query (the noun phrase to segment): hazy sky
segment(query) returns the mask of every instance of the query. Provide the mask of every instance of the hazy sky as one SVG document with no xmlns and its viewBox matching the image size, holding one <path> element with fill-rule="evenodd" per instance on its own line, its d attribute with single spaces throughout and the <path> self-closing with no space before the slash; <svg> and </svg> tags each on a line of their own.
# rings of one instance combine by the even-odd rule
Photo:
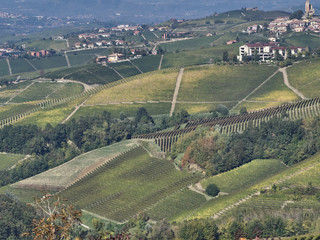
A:
<svg viewBox="0 0 320 240">
<path fill-rule="evenodd" d="M 170 18 L 194 18 L 207 16 L 215 12 L 221 12 L 238 9 L 242 7 L 258 7 L 263 10 L 287 10 L 301 8 L 304 6 L 305 1 L 291 0 L 248 0 L 238 1 L 232 0 L 228 1 L 224 0 L 148 0 L 12 0 L 0 0 L 0 11 L 13 11 L 30 15 L 63 16 L 70 16 L 89 15 L 97 18 L 101 20 L 115 20 L 124 19 L 128 21 L 143 21 L 148 22 L 166 20 Z M 313 0 L 309 1 L 313 4 Z"/>
</svg>

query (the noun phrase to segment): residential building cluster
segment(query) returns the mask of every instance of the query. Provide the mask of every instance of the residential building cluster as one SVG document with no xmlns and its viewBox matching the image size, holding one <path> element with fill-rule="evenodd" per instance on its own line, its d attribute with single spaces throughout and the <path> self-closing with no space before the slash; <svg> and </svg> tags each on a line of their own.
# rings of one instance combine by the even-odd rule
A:
<svg viewBox="0 0 320 240">
<path fill-rule="evenodd" d="M 262 43 L 246 44 L 239 47 L 239 53 L 238 60 L 243 62 L 246 57 L 249 60 L 253 58 L 254 56 L 258 55 L 260 61 L 268 61 L 273 59 L 277 56 L 275 55 L 278 54 L 281 56 L 285 59 L 286 59 L 289 53 L 293 56 L 293 55 L 297 56 L 300 52 L 302 54 L 305 50 L 305 48 L 299 47 L 288 47 L 280 46 L 279 43 L 275 42 L 272 42 L 268 43 Z"/>
<path fill-rule="evenodd" d="M 39 51 L 31 51 L 27 52 L 28 55 L 32 57 L 36 57 L 40 58 L 41 57 L 45 57 L 51 54 L 50 53 L 48 50 L 41 50 Z"/>
<path fill-rule="evenodd" d="M 281 34 L 286 32 L 289 30 L 291 30 L 295 32 L 303 32 L 307 31 L 316 32 L 320 32 L 320 18 L 316 17 L 314 17 L 310 19 L 307 18 L 299 20 L 297 19 L 289 19 L 289 17 L 281 17 L 276 19 L 269 24 L 268 29 L 273 33 L 277 34 Z"/>
</svg>

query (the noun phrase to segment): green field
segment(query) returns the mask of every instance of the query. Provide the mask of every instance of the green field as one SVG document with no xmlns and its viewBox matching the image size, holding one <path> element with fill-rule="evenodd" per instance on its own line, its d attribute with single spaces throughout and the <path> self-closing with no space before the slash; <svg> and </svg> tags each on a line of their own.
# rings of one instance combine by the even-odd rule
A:
<svg viewBox="0 0 320 240">
<path fill-rule="evenodd" d="M 212 36 L 210 37 L 204 37 L 196 38 L 185 40 L 178 41 L 165 43 L 160 44 L 159 47 L 161 47 L 164 51 L 168 52 L 172 52 L 188 50 L 193 50 L 203 48 L 208 48 L 213 46 L 211 45 L 215 40 L 219 38 L 219 36 Z"/>
<path fill-rule="evenodd" d="M 10 74 L 7 62 L 4 60 L 0 60 L 0 77 L 9 75 Z"/>
<path fill-rule="evenodd" d="M 31 50 L 35 51 L 46 50 L 52 49 L 56 51 L 66 50 L 67 48 L 66 40 L 52 40 L 46 39 L 48 40 L 42 40 L 34 41 L 26 43 L 26 50 Z"/>
<path fill-rule="evenodd" d="M 54 93 L 57 89 L 61 89 L 64 85 L 63 83 L 47 82 L 37 82 L 33 84 L 28 88 L 19 94 L 19 95 L 12 99 L 12 102 L 17 103 L 30 102 L 44 99 Z"/>
<path fill-rule="evenodd" d="M 129 62 L 119 62 L 121 63 L 110 64 L 111 67 L 115 69 L 125 78 L 140 74 L 140 71 Z"/>
<path fill-rule="evenodd" d="M 305 61 L 295 64 L 291 67 L 287 69 L 289 81 L 292 86 L 296 88 L 304 94 L 305 96 L 310 98 L 319 96 L 320 86 L 320 60 L 318 57 L 317 59 L 313 59 L 310 61 Z"/>
<path fill-rule="evenodd" d="M 271 75 L 275 72 L 276 68 L 263 65 L 228 66 L 230 65 L 221 66 L 213 65 L 214 66 L 202 67 L 192 67 L 186 68 L 183 77 L 178 97 L 178 101 L 201 102 L 239 101 L 243 99 Z"/>
<path fill-rule="evenodd" d="M 57 167 L 45 172 L 40 174 L 21 181 L 12 185 L 12 187 L 16 188 L 20 188 L 22 193 L 23 189 L 35 187 L 33 188 L 38 188 L 41 186 L 46 187 L 50 189 L 59 189 L 67 186 L 73 182 L 80 178 L 90 171 L 94 169 L 101 164 L 113 158 L 119 154 L 130 149 L 135 146 L 136 146 L 136 142 L 133 140 L 128 140 L 105 147 L 88 152 L 77 157 Z"/>
<path fill-rule="evenodd" d="M 18 94 L 26 87 L 32 83 L 28 81 L 24 81 L 26 82 L 21 82 L 18 84 L 11 84 L 7 86 L 1 88 L 0 91 L 0 102 L 3 103 L 7 102 L 11 98 Z"/>
<path fill-rule="evenodd" d="M 158 71 L 141 75 L 138 79 L 121 84 L 114 87 L 103 90 L 90 98 L 86 103 L 88 105 L 93 105 L 100 104 L 125 102 L 140 101 L 144 102 L 147 101 L 155 101 L 164 100 L 171 101 L 174 91 L 175 87 L 176 79 L 178 75 L 178 69 L 167 71 Z"/>
<path fill-rule="evenodd" d="M 303 33 L 293 33 L 292 36 L 288 37 L 285 37 L 286 42 L 290 45 L 300 47 L 305 47 L 309 46 L 312 50 L 314 50 L 320 47 L 320 36 L 315 36 L 305 32 L 301 32 Z"/>
<path fill-rule="evenodd" d="M 146 214 L 153 220 L 159 221 L 163 219 L 168 219 L 169 221 L 175 218 L 180 217 L 186 217 L 193 211 L 206 202 L 206 200 L 204 196 L 198 193 L 194 192 L 190 190 L 185 189 L 182 191 L 178 191 L 177 193 L 173 194 L 157 204 L 150 209 L 146 211 Z"/>
<path fill-rule="evenodd" d="M 79 109 L 72 118 L 78 118 L 81 116 L 87 116 L 96 114 L 100 114 L 104 111 L 107 111 L 111 113 L 111 117 L 115 118 L 119 118 L 119 117 L 122 112 L 125 116 L 129 117 L 133 117 L 137 114 L 136 113 L 139 108 L 144 107 L 150 115 L 169 114 L 171 106 L 171 103 L 149 103 L 141 104 L 136 103 L 132 104 L 115 104 L 105 105 L 87 106 L 85 105 L 80 107 Z"/>
<path fill-rule="evenodd" d="M 25 59 L 13 59 L 15 60 L 10 60 L 10 64 L 12 69 L 13 74 L 28 72 L 36 71 L 35 70 Z"/>
<path fill-rule="evenodd" d="M 243 102 L 235 108 L 232 111 L 236 113 L 239 113 L 241 108 L 246 108 L 248 112 L 249 111 L 256 111 L 261 110 L 267 108 L 275 107 L 284 104 L 281 102 L 266 102 L 260 101 L 254 102 L 256 101 L 251 102 L 249 101 L 245 101 Z"/>
<path fill-rule="evenodd" d="M 234 44 L 232 45 L 218 46 L 202 49 L 193 50 L 187 51 L 182 51 L 178 53 L 168 53 L 164 55 L 163 64 L 162 63 L 162 68 L 169 68 L 174 67 L 187 66 L 203 64 L 207 64 L 211 62 L 213 62 L 217 60 L 222 59 L 223 53 L 226 49 L 230 55 L 234 55 L 238 54 L 240 44 Z"/>
<path fill-rule="evenodd" d="M 231 193 L 238 191 L 242 189 L 247 188 L 260 182 L 265 179 L 274 175 L 286 169 L 286 166 L 277 160 L 255 160 L 238 168 L 232 170 L 225 173 L 220 174 L 201 181 L 201 184 L 205 189 L 208 185 L 213 183 L 217 185 L 222 192 Z"/>
<path fill-rule="evenodd" d="M 1 120 L 15 116 L 21 113 L 28 112 L 26 111 L 32 110 L 36 108 L 37 108 L 37 106 L 32 104 L 21 104 L 17 105 L 8 105 L 0 107 L 0 120 Z"/>
<path fill-rule="evenodd" d="M 149 56 L 148 56 L 135 60 L 131 61 L 143 72 L 148 72 L 156 70 L 158 70 L 158 68 L 160 63 L 161 55 L 157 55 L 151 56 L 153 55 Z"/>
<path fill-rule="evenodd" d="M 183 103 L 176 103 L 175 112 L 178 112 L 182 110 L 185 110 L 190 114 L 209 113 L 208 112 L 215 109 L 221 104 L 227 106 L 229 109 L 236 104 L 236 102 L 232 102 L 228 103 L 220 102 L 222 103 L 205 104 L 201 104 Z"/>
<path fill-rule="evenodd" d="M 166 160 L 151 157 L 141 146 L 116 158 L 103 167 L 78 182 L 62 192 L 62 196 L 68 199 L 76 205 L 84 209 L 115 221 L 122 222 L 132 217 L 138 213 L 152 206 L 168 196 L 189 185 L 198 181 L 201 176 L 194 174 L 190 174 L 176 170 L 173 164 Z"/>
<path fill-rule="evenodd" d="M 292 176 L 300 178 L 301 174 L 307 172 L 308 169 L 319 169 L 319 165 L 320 155 L 316 153 L 316 155 L 297 164 L 283 170 L 272 176 L 271 173 L 268 178 L 263 179 L 263 176 L 259 181 L 255 181 L 254 185 L 250 184 L 248 187 L 244 187 L 239 191 L 223 196 L 208 201 L 197 210 L 190 218 L 202 218 L 212 216 L 216 213 L 225 208 L 254 193 L 259 192 L 267 187 L 272 188 L 270 187 L 281 180 L 282 181 L 281 185 L 285 186 Z M 286 195 L 280 193 L 283 202 L 287 200 Z M 310 175 L 309 181 L 314 182 L 314 175 Z M 251 206 L 250 209 L 254 211 L 254 206 Z M 236 184 L 243 185 L 240 181 Z M 235 182 L 237 179 L 229 180 Z M 231 187 L 226 186 L 227 189 Z M 241 207 L 243 203 L 239 205 Z M 238 207 L 234 209 L 237 210 Z M 181 220 L 180 218 L 176 220 Z M 319 175 L 319 172 L 316 174 Z"/>
<path fill-rule="evenodd" d="M 154 42 L 159 40 L 159 38 L 161 38 L 162 33 L 160 32 L 155 32 L 155 35 L 156 33 L 158 37 L 155 36 L 152 32 L 148 31 L 145 31 L 141 33 L 144 35 L 148 42 Z"/>
<path fill-rule="evenodd" d="M 70 70 L 71 73 L 67 75 L 63 75 L 65 79 L 70 79 L 79 81 L 83 82 L 87 84 L 104 84 L 116 81 L 120 79 L 120 76 L 114 71 L 108 67 L 107 66 L 103 66 L 96 64 L 92 65 L 88 65 L 75 71 Z M 69 70 L 65 70 L 64 72 L 68 71 Z M 54 73 L 51 75 L 55 76 Z"/>
<path fill-rule="evenodd" d="M 44 58 L 40 58 L 30 59 L 29 61 L 36 69 L 41 70 L 49 69 L 53 68 L 66 67 L 67 65 L 66 59 L 65 56 L 50 56 L 52 57 Z"/>
<path fill-rule="evenodd" d="M 68 52 L 68 55 L 71 66 L 76 66 L 88 64 L 93 63 L 93 62 L 97 56 L 105 56 L 111 54 L 111 51 L 113 51 L 109 48 L 99 48 L 101 49 L 96 49 L 84 50 Z"/>
<path fill-rule="evenodd" d="M 260 101 L 281 102 L 289 102 L 296 101 L 300 99 L 295 93 L 284 84 L 283 75 L 283 74 L 279 72 L 271 79 L 260 88 L 253 94 L 247 99 L 249 100 Z"/>
<path fill-rule="evenodd" d="M 5 170 L 15 165 L 18 161 L 23 159 L 26 156 L 22 155 L 14 154 L 0 153 L 0 170 Z"/>
</svg>

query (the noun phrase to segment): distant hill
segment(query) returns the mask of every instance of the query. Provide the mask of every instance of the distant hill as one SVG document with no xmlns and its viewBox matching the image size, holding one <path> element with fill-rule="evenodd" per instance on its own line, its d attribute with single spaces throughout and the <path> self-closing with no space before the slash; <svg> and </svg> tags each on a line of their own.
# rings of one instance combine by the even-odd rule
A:
<svg viewBox="0 0 320 240">
<path fill-rule="evenodd" d="M 168 0 L 157 1 L 153 0 L 110 0 L 106 1 L 100 0 L 92 0 L 90 1 L 80 0 L 16 0 L 14 1 L 2 1 L 0 11 L 7 11 L 33 15 L 58 16 L 58 17 L 69 16 L 79 16 L 94 17 L 106 21 L 114 20 L 119 21 L 146 23 L 163 21 L 172 18 L 183 18 L 188 19 L 197 18 L 210 15 L 215 12 L 223 12 L 232 9 L 240 9 L 243 7 L 257 7 L 264 10 L 286 10 L 292 8 L 298 4 L 296 0 L 263 1 L 253 0 L 235 1 L 201 0 L 197 1 L 187 0 L 178 0 L 174 1 Z M 299 4 L 304 4 L 303 0 Z"/>
</svg>

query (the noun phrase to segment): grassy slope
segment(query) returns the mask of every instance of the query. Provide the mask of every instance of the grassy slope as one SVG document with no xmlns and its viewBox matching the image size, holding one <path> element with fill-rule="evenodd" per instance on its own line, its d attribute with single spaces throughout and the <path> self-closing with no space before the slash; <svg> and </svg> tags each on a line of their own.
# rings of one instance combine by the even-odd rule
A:
<svg viewBox="0 0 320 240">
<path fill-rule="evenodd" d="M 293 33 L 292 36 L 288 37 L 285 38 L 286 42 L 290 45 L 301 47 L 307 47 L 307 46 L 311 47 L 312 50 L 316 49 L 320 47 L 320 37 L 315 36 L 308 34 L 310 33 L 303 32 L 301 33 Z"/>
<path fill-rule="evenodd" d="M 248 98 L 248 100 L 261 101 L 271 101 L 286 102 L 295 101 L 299 100 L 299 97 L 290 89 L 284 84 L 283 77 L 282 73 L 278 73 L 252 95 Z"/>
<path fill-rule="evenodd" d="M 178 53 L 168 53 L 164 55 L 163 64 L 162 63 L 162 68 L 166 68 L 184 66 L 189 66 L 193 65 L 206 64 L 212 60 L 221 59 L 224 51 L 227 50 L 229 54 L 234 54 L 232 55 L 238 54 L 240 44 L 232 44 L 234 45 L 222 46 L 218 46 L 209 48 L 193 50 L 191 51 L 182 51 Z"/>
<path fill-rule="evenodd" d="M 186 40 L 178 41 L 174 42 L 164 43 L 160 44 L 160 47 L 166 51 L 168 52 L 172 52 L 186 50 L 193 50 L 203 48 L 207 48 L 211 47 L 211 44 L 220 36 L 214 36 L 210 37 L 203 37 Z"/>
<path fill-rule="evenodd" d="M 24 188 L 24 186 L 36 185 L 37 187 L 41 186 L 54 187 L 64 187 L 73 182 L 83 175 L 89 171 L 93 170 L 96 166 L 112 158 L 118 154 L 127 150 L 131 148 L 136 144 L 134 140 L 128 140 L 102 148 L 83 154 L 68 162 L 64 164 L 45 172 L 30 178 L 21 181 L 12 185 L 13 187 L 18 188 Z"/>
<path fill-rule="evenodd" d="M 309 168 L 311 169 L 320 164 L 320 154 L 316 154 L 316 155 L 304 161 L 284 170 L 279 173 L 260 182 L 250 187 L 241 189 L 233 194 L 228 195 L 219 197 L 215 199 L 209 201 L 197 210 L 190 218 L 200 218 L 212 216 L 216 213 L 225 208 L 235 203 L 241 199 L 262 189 L 271 186 L 278 181 L 290 176 L 295 173 L 297 178 L 300 178 L 300 174 L 301 170 Z M 286 183 L 285 179 L 282 183 Z M 176 220 L 181 220 L 180 218 Z M 309 179 L 312 181 L 312 178 Z"/>
<path fill-rule="evenodd" d="M 11 167 L 20 160 L 24 158 L 25 156 L 17 154 L 14 154 L 0 153 L 0 170 L 4 170 Z"/>
<path fill-rule="evenodd" d="M 255 160 L 238 168 L 232 170 L 228 172 L 217 175 L 201 181 L 202 185 L 205 189 L 208 185 L 213 183 L 217 185 L 222 192 L 230 193 L 234 192 L 239 191 L 239 189 L 247 188 L 271 176 L 272 176 L 286 168 L 287 167 L 277 160 Z"/>
<path fill-rule="evenodd" d="M 53 49 L 57 51 L 63 50 L 67 49 L 67 45 L 65 40 L 40 40 L 38 41 L 34 41 L 26 43 L 26 49 L 28 50 L 32 50 L 36 51 Z"/>
<path fill-rule="evenodd" d="M 87 106 L 85 105 L 80 107 L 73 117 L 73 118 L 77 118 L 81 116 L 85 116 L 97 114 L 101 114 L 103 111 L 107 111 L 111 113 L 111 116 L 115 118 L 119 118 L 120 114 L 120 113 L 124 113 L 127 117 L 134 117 L 136 114 L 137 110 L 141 107 L 147 108 L 146 109 L 150 115 L 169 114 L 171 106 L 171 103 L 149 103 L 141 104 L 135 103 L 133 104 L 127 104 L 105 105 Z"/>
<path fill-rule="evenodd" d="M 135 101 L 167 100 L 172 100 L 173 93 L 175 88 L 175 84 L 178 73 L 178 70 L 171 70 L 163 73 L 162 71 L 151 73 L 146 75 L 142 75 L 139 79 L 128 82 L 108 89 L 102 91 L 98 93 L 89 99 L 86 103 L 87 105 L 94 104 L 101 104 L 122 102 Z"/>
<path fill-rule="evenodd" d="M 196 68 L 198 67 L 191 67 L 186 70 L 184 74 L 178 97 L 178 101 L 193 101 L 204 102 L 227 101 L 237 101 L 242 99 L 246 96 L 271 75 L 275 72 L 275 68 L 264 65 L 247 65 L 245 66 L 215 66 Z"/>
<path fill-rule="evenodd" d="M 7 62 L 4 60 L 0 60 L 0 78 L 1 76 L 5 76 L 9 75 L 9 70 Z"/>
<path fill-rule="evenodd" d="M 114 160 L 98 171 L 73 186 L 62 192 L 63 196 L 71 200 L 76 205 L 89 211 L 120 222 L 132 217 L 139 212 L 150 207 L 166 197 L 184 188 L 190 184 L 195 182 L 199 179 L 199 175 L 190 174 L 176 170 L 172 163 L 163 159 L 158 159 L 150 157 L 148 153 L 140 147 Z"/>
<path fill-rule="evenodd" d="M 294 64 L 294 66 L 287 69 L 289 81 L 292 86 L 296 88 L 304 94 L 305 96 L 310 98 L 319 96 L 320 82 L 320 60 L 318 57 L 317 59 L 313 59 L 310 61 L 304 61 L 300 63 L 296 64 Z"/>
</svg>

